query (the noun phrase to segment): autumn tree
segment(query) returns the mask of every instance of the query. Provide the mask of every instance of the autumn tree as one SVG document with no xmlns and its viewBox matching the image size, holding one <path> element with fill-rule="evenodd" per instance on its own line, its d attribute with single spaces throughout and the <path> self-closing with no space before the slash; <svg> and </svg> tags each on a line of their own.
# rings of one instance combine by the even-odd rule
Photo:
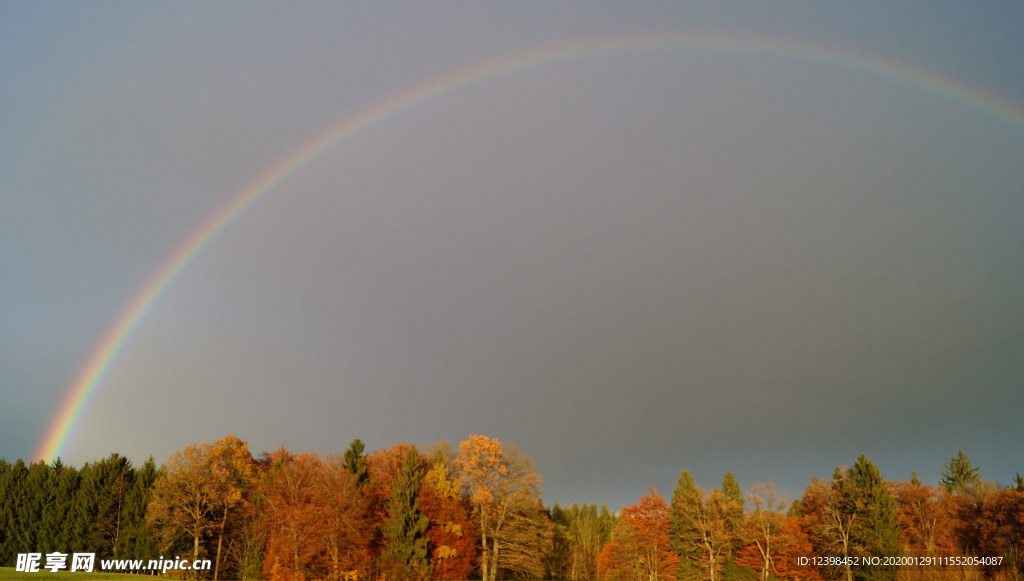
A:
<svg viewBox="0 0 1024 581">
<path fill-rule="evenodd" d="M 499 567 L 528 574 L 535 574 L 543 569 L 539 559 L 539 547 L 534 546 L 546 523 L 541 517 L 540 494 L 539 486 L 541 478 L 534 468 L 533 461 L 513 447 L 482 435 L 474 435 L 460 444 L 456 464 L 470 494 L 480 536 L 480 568 L 484 581 L 494 581 Z"/>
<path fill-rule="evenodd" d="M 780 510 L 789 502 L 778 494 L 773 483 L 755 483 L 747 495 L 753 507 L 752 512 L 747 516 L 745 524 L 740 533 L 745 544 L 744 549 L 740 551 L 737 561 L 741 566 L 748 566 L 758 571 L 761 581 L 767 581 L 769 574 L 776 569 L 775 564 L 779 547 L 783 542 L 782 528 L 785 517 Z"/>
<path fill-rule="evenodd" d="M 313 525 L 319 536 L 319 546 L 322 552 L 313 563 L 321 566 L 322 578 L 337 581 L 342 580 L 342 572 L 355 570 L 367 574 L 371 567 L 371 557 L 369 549 L 372 532 L 366 512 L 366 506 L 357 476 L 349 471 L 341 458 L 330 457 L 314 475 L 311 501 L 313 508 Z"/>
<path fill-rule="evenodd" d="M 423 477 L 419 493 L 419 506 L 430 521 L 426 533 L 430 555 L 430 565 L 434 579 L 453 580 L 469 579 L 475 569 L 478 554 L 477 541 L 478 532 L 472 516 L 472 506 L 468 497 L 452 473 L 453 467 L 441 457 L 433 457 L 433 464 Z"/>
<path fill-rule="evenodd" d="M 814 554 L 812 545 L 807 535 L 799 525 L 799 520 L 788 515 L 783 515 L 780 522 L 779 535 L 772 563 L 772 573 L 779 579 L 797 579 L 805 581 L 819 581 L 823 579 L 816 567 L 798 564 L 798 557 L 806 557 Z"/>
<path fill-rule="evenodd" d="M 973 555 L 1002 556 L 1004 561 L 998 567 L 990 566 L 981 567 L 986 577 L 992 578 L 1000 569 L 1011 573 L 1016 580 L 1024 573 L 1024 493 L 1010 487 L 1004 487 L 992 482 L 977 480 L 970 488 L 952 497 L 956 510 L 955 533 L 958 540 L 958 553 Z"/>
<path fill-rule="evenodd" d="M 161 553 L 169 549 L 179 535 L 186 535 L 192 542 L 192 559 L 197 560 L 200 554 L 201 542 L 207 535 L 217 533 L 217 544 L 214 553 L 217 568 L 214 572 L 215 579 L 219 572 L 225 527 L 228 519 L 242 500 L 244 492 L 249 486 L 256 467 L 245 443 L 234 436 L 229 436 L 219 441 L 189 446 L 171 456 L 154 484 L 147 518 L 163 535 Z"/>
<path fill-rule="evenodd" d="M 313 454 L 302 454 L 294 456 L 281 449 L 274 455 L 272 464 L 260 484 L 261 510 L 267 537 L 263 563 L 263 576 L 271 581 L 302 581 L 309 578 L 314 561 L 321 549 L 321 534 L 316 530 L 319 507 L 315 501 L 314 484 L 321 466 L 321 460 Z"/>
<path fill-rule="evenodd" d="M 252 487 L 256 472 L 256 466 L 245 442 L 234 436 L 228 436 L 223 439 L 210 444 L 206 450 L 203 468 L 207 479 L 206 487 L 211 506 L 211 513 L 216 531 L 217 541 L 214 560 L 213 579 L 217 580 L 222 564 L 222 555 L 224 547 L 225 532 L 229 519 L 236 515 L 236 510 L 243 505 L 245 493 Z"/>
<path fill-rule="evenodd" d="M 834 577 L 840 574 L 848 581 L 853 581 L 853 573 L 849 558 L 854 554 L 853 539 L 853 527 L 858 518 L 857 514 L 849 509 L 843 494 L 844 483 L 848 476 L 848 471 L 837 466 L 831 484 L 827 485 L 815 478 L 807 486 L 803 495 L 792 511 L 811 542 L 815 555 L 842 557 L 842 564 L 824 568 L 829 577 Z"/>
<path fill-rule="evenodd" d="M 611 539 L 602 550 L 599 559 L 605 578 L 627 581 L 674 581 L 679 557 L 671 549 L 669 534 L 671 517 L 669 505 L 656 490 L 651 489 L 638 503 L 624 508 L 621 519 L 612 532 Z"/>
<path fill-rule="evenodd" d="M 932 486 L 922 484 L 914 472 L 911 482 L 901 482 L 896 487 L 896 494 L 898 510 L 898 519 L 906 552 L 917 555 L 933 556 L 937 554 L 939 526 L 942 521 L 941 508 L 939 501 L 939 492 Z"/>
</svg>

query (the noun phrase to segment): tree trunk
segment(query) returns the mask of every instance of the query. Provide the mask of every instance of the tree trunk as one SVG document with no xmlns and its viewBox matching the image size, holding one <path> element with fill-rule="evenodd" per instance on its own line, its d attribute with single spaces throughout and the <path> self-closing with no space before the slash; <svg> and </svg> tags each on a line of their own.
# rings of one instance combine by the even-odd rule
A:
<svg viewBox="0 0 1024 581">
<path fill-rule="evenodd" d="M 223 538 L 228 511 L 226 507 L 225 507 L 220 525 L 219 533 L 214 566 L 213 581 L 217 581 L 218 579 L 219 568 L 221 552 Z"/>
<path fill-rule="evenodd" d="M 193 566 L 198 559 L 199 548 L 199 544 L 200 536 L 198 532 L 194 535 L 193 558 Z M 196 579 L 198 579 L 198 569 L 195 572 Z"/>
</svg>

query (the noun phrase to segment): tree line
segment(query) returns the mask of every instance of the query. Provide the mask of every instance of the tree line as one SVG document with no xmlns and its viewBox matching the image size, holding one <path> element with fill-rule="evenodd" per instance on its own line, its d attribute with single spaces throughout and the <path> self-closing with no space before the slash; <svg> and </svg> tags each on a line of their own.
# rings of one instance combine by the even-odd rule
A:
<svg viewBox="0 0 1024 581">
<path fill-rule="evenodd" d="M 531 458 L 506 442 L 475 434 L 454 449 L 444 443 L 424 450 L 404 443 L 369 454 L 357 438 L 343 454 L 327 456 L 278 450 L 253 457 L 245 442 L 233 436 L 183 448 L 158 468 L 151 458 L 138 468 L 117 454 L 77 469 L 58 460 L 48 463 L 0 462 L 0 564 L 11 566 L 19 552 L 95 552 L 98 557 L 147 560 L 165 556 L 212 560 L 212 571 L 188 573 L 214 579 L 266 579 L 270 581 L 420 581 L 428 579 L 531 579 L 612 581 L 934 579 L 1019 579 L 1024 573 L 1024 481 L 1018 474 L 1009 487 L 982 480 L 963 450 L 945 466 L 939 485 L 922 484 L 914 473 L 909 481 L 885 481 L 871 460 L 861 455 L 851 467 L 837 467 L 830 481 L 812 479 L 801 496 L 790 502 L 769 483 L 755 483 L 745 494 L 730 471 L 717 489 L 703 490 L 684 469 L 669 500 L 653 489 L 615 514 L 595 504 L 545 507 L 541 499 L 541 479 Z M 999 557 L 999 561 L 965 562 L 964 557 Z"/>
</svg>

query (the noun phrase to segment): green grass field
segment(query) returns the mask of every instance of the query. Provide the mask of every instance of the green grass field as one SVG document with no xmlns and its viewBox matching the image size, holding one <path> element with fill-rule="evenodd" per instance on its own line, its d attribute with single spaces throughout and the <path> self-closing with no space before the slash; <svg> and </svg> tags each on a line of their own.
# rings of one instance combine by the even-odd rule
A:
<svg viewBox="0 0 1024 581">
<path fill-rule="evenodd" d="M 96 572 L 92 573 L 62 571 L 54 573 L 44 569 L 36 573 L 16 572 L 14 567 L 0 567 L 0 581 L 28 581 L 32 580 L 39 581 L 124 581 L 128 579 L 154 579 L 154 576 L 142 575 L 133 575 L 117 573 Z"/>
</svg>

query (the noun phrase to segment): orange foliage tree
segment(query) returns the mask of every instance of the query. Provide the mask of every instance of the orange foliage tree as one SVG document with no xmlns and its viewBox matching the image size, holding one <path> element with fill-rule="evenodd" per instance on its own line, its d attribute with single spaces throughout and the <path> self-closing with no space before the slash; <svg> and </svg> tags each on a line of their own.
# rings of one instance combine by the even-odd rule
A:
<svg viewBox="0 0 1024 581">
<path fill-rule="evenodd" d="M 495 581 L 499 566 L 520 574 L 534 576 L 544 574 L 537 543 L 543 535 L 540 505 L 540 475 L 535 471 L 532 460 L 513 447 L 482 435 L 473 435 L 459 445 L 459 453 L 455 461 L 470 495 L 481 541 L 480 565 L 483 581 Z"/>
<path fill-rule="evenodd" d="M 476 542 L 478 532 L 471 514 L 472 508 L 468 496 L 463 493 L 461 485 L 452 477 L 450 467 L 444 461 L 436 461 L 423 478 L 419 496 L 420 507 L 430 520 L 427 536 L 429 540 L 431 570 L 435 579 L 450 580 L 468 579 L 474 571 L 478 554 Z"/>
<path fill-rule="evenodd" d="M 774 569 L 781 540 L 781 531 L 783 516 L 780 511 L 786 501 L 779 497 L 773 483 L 755 483 L 747 495 L 754 509 L 746 516 L 744 525 L 739 532 L 742 542 L 736 561 L 738 565 L 751 568 L 759 572 L 760 580 L 767 581 L 770 572 Z"/>
<path fill-rule="evenodd" d="M 228 436 L 218 441 L 189 446 L 171 456 L 153 486 L 153 497 L 147 508 L 147 518 L 151 525 L 162 532 L 164 551 L 180 535 L 185 535 L 192 540 L 194 560 L 199 558 L 201 541 L 215 531 L 217 538 L 214 575 L 216 581 L 222 561 L 222 551 L 226 525 L 242 503 L 256 473 L 256 466 L 245 442 L 234 436 Z"/>
<path fill-rule="evenodd" d="M 261 512 L 268 532 L 262 574 L 272 581 L 302 581 L 313 578 L 340 580 L 353 571 L 365 578 L 371 564 L 368 551 L 369 529 L 356 477 L 345 469 L 342 458 L 333 458 L 324 463 L 314 454 L 291 455 L 282 450 L 274 454 L 274 460 L 260 487 Z"/>
<path fill-rule="evenodd" d="M 612 531 L 611 538 L 598 555 L 599 579 L 634 581 L 674 581 L 679 557 L 670 548 L 669 534 L 670 516 L 669 505 L 656 490 L 652 489 L 636 503 L 623 509 L 622 517 Z"/>
</svg>

